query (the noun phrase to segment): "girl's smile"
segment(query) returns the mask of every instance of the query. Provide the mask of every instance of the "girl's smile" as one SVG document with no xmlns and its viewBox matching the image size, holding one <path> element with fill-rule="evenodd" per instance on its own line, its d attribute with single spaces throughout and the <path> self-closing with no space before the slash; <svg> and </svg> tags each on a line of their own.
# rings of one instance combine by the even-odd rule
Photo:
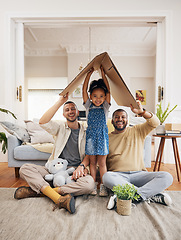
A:
<svg viewBox="0 0 181 240">
<path fill-rule="evenodd" d="M 105 101 L 106 97 L 104 90 L 100 88 L 95 88 L 97 89 L 93 90 L 92 94 L 90 95 L 90 99 L 91 99 L 93 104 L 96 106 L 100 106 Z"/>
</svg>

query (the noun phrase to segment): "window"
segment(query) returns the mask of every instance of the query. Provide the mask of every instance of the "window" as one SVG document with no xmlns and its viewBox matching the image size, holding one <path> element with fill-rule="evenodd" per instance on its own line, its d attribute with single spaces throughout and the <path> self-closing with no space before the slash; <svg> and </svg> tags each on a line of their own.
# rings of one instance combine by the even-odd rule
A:
<svg viewBox="0 0 181 240">
<path fill-rule="evenodd" d="M 63 90 L 53 89 L 29 89 L 28 92 L 28 119 L 32 120 L 35 118 L 41 118 L 42 115 L 59 99 L 59 93 Z M 63 119 L 62 112 L 62 107 L 61 107 L 54 116 L 53 119 L 60 120 L 58 119 Z"/>
</svg>

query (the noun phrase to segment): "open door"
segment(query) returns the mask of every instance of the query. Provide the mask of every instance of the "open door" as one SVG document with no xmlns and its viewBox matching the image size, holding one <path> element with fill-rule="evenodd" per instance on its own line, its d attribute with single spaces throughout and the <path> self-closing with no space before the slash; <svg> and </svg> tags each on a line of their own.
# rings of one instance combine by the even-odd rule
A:
<svg viewBox="0 0 181 240">
<path fill-rule="evenodd" d="M 15 26 L 15 62 L 15 82 L 16 92 L 15 111 L 16 115 L 19 120 L 24 120 L 25 118 L 25 103 L 24 84 L 24 28 L 23 23 L 16 23 Z"/>
<path fill-rule="evenodd" d="M 10 29 L 9 42 L 6 44 L 8 45 L 7 58 L 8 62 L 7 67 L 7 77 L 5 82 L 7 91 L 6 92 L 6 108 L 12 111 L 16 116 L 19 122 L 20 121 L 25 119 L 25 105 L 24 84 L 24 28 L 23 23 L 17 23 L 13 20 L 11 20 L 10 23 Z M 8 120 L 8 115 L 7 118 Z M 12 117 L 11 120 L 12 122 Z"/>
</svg>

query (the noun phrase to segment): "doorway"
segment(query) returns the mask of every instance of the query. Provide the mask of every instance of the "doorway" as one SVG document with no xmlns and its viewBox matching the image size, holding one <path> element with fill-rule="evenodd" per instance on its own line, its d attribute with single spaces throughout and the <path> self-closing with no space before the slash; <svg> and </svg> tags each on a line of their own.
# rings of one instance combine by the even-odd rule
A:
<svg viewBox="0 0 181 240">
<path fill-rule="evenodd" d="M 22 17 L 16 17 L 16 19 L 12 16 L 9 18 L 8 27 L 10 29 L 9 34 L 9 41 L 10 49 L 8 57 L 9 62 L 8 69 L 8 82 L 11 83 L 12 100 L 7 105 L 7 107 L 10 103 L 14 106 L 10 109 L 15 109 L 15 113 L 16 113 L 19 119 L 25 119 L 25 112 L 26 107 L 24 103 L 18 101 L 14 101 L 16 98 L 16 93 L 14 90 L 20 83 L 24 84 L 24 69 L 22 69 L 24 65 L 24 42 L 22 36 L 24 36 L 24 26 L 40 25 L 42 28 L 48 25 L 52 25 L 52 23 L 63 26 L 67 25 L 72 24 L 75 26 L 82 24 L 86 25 L 91 26 L 95 24 L 100 27 L 101 23 L 102 24 L 110 26 L 111 25 L 123 27 L 130 26 L 144 26 L 148 24 L 152 24 L 159 23 L 159 34 L 157 34 L 156 64 L 157 65 L 159 61 L 163 64 L 156 69 L 155 78 L 155 102 L 157 102 L 157 86 L 160 85 L 160 80 L 162 86 L 167 79 L 166 70 L 165 70 L 167 65 L 167 73 L 169 70 L 168 61 L 162 57 L 161 58 L 163 52 L 167 57 L 166 53 L 168 49 L 168 44 L 167 44 L 170 40 L 168 36 L 169 30 L 165 36 L 166 26 L 168 30 L 169 25 L 165 25 L 168 21 L 168 13 L 162 14 L 159 13 L 156 17 L 154 12 L 153 16 L 143 17 L 146 13 L 142 13 L 142 16 L 139 15 L 135 17 L 131 16 L 123 17 L 118 16 L 116 17 L 99 17 L 95 18 L 91 17 L 87 18 L 77 17 L 62 17 L 56 18 L 52 17 L 48 19 L 44 17 L 37 17 L 32 18 Z M 156 76 L 162 75 L 163 72 L 165 72 L 165 78 L 161 77 L 161 78 Z M 158 41 L 165 44 L 159 44 L 159 49 L 158 46 Z M 15 57 L 15 61 L 9 61 L 14 57 Z M 17 47 L 21 49 L 21 51 L 17 51 Z M 17 70 L 17 66 L 22 66 Z M 23 96 L 25 96 L 25 92 L 23 92 Z M 167 17 L 167 22 L 164 21 Z M 18 37 L 17 34 L 15 34 L 19 31 Z M 20 43 L 17 46 L 16 42 Z M 21 52 L 22 54 L 16 55 Z M 159 36 L 163 36 L 164 34 L 164 38 Z M 26 105 L 28 104 L 24 101 Z M 18 40 L 21 39 L 21 41 Z"/>
</svg>

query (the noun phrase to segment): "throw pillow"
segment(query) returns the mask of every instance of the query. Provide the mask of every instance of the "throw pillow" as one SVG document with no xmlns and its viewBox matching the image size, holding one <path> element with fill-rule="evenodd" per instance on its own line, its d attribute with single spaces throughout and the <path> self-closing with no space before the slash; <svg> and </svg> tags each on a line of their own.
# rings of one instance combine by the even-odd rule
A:
<svg viewBox="0 0 181 240">
<path fill-rule="evenodd" d="M 42 128 L 41 127 L 39 124 L 29 120 L 27 121 L 25 121 L 28 133 L 29 133 L 31 139 L 31 143 L 33 144 L 42 143 L 53 143 L 55 142 L 53 136 L 46 131 Z"/>
<path fill-rule="evenodd" d="M 10 122 L 4 121 L 2 122 L 0 122 L 1 126 L 9 133 L 15 136 L 20 140 L 23 142 L 30 142 L 30 137 L 26 129 L 16 124 Z"/>
</svg>

